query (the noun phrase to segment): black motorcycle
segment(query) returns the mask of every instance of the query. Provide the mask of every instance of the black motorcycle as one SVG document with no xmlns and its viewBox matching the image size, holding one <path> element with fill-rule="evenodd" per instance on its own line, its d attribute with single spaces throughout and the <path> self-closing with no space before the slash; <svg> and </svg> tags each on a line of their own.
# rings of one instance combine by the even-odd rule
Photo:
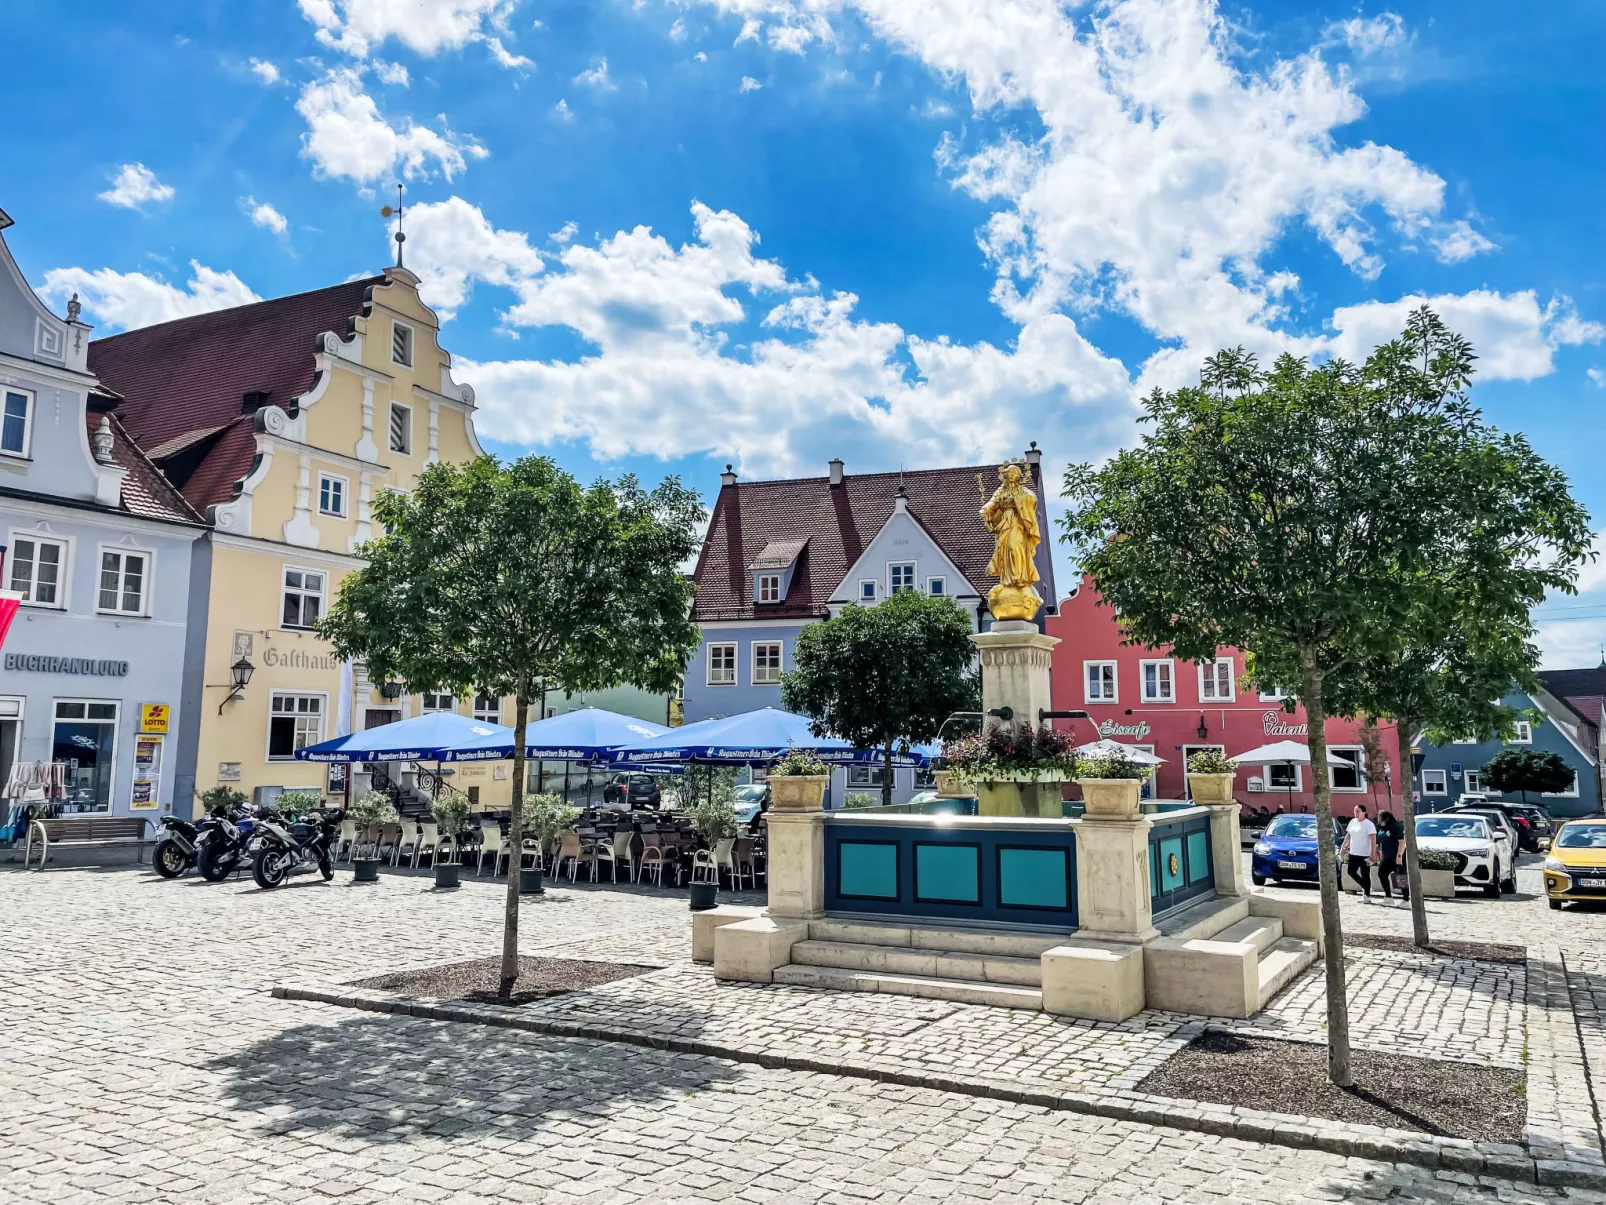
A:
<svg viewBox="0 0 1606 1205">
<path fill-rule="evenodd" d="M 206 817 L 198 824 L 199 834 L 196 843 L 195 865 L 201 876 L 210 882 L 220 882 L 236 871 L 245 862 L 248 847 L 255 825 L 244 807 L 231 807 L 217 814 Z"/>
<path fill-rule="evenodd" d="M 168 879 L 174 879 L 185 873 L 195 862 L 198 831 L 196 824 L 172 815 L 165 815 L 158 822 L 159 835 L 152 851 L 152 864 L 157 874 Z"/>
<path fill-rule="evenodd" d="M 253 879 L 263 890 L 281 886 L 289 876 L 317 869 L 326 881 L 333 878 L 333 851 L 344 815 L 344 809 L 318 809 L 288 820 L 274 809 L 264 808 L 258 812 L 251 839 Z"/>
</svg>

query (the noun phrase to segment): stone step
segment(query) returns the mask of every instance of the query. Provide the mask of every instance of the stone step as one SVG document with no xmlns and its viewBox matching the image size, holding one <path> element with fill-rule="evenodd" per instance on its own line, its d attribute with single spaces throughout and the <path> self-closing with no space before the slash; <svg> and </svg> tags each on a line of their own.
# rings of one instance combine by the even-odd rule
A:
<svg viewBox="0 0 1606 1205">
<path fill-rule="evenodd" d="M 1259 1005 L 1262 1009 L 1295 977 L 1316 959 L 1318 950 L 1316 942 L 1298 938 L 1281 938 L 1261 953 L 1258 965 Z"/>
<path fill-rule="evenodd" d="M 964 980 L 859 971 L 836 967 L 789 964 L 774 970 L 773 982 L 778 984 L 863 992 L 876 992 L 1031 1010 L 1042 1010 L 1042 991 L 1036 988 Z"/>
<path fill-rule="evenodd" d="M 1037 958 L 1023 958 L 917 948 L 811 939 L 793 944 L 791 952 L 792 963 L 860 971 L 1040 987 L 1041 983 L 1041 961 Z"/>
<path fill-rule="evenodd" d="M 1011 958 L 1035 958 L 1065 941 L 1070 932 L 1048 935 L 1006 931 L 949 928 L 913 924 L 903 921 L 876 922 L 823 919 L 808 922 L 810 939 L 822 941 L 966 953 Z"/>
<path fill-rule="evenodd" d="M 1249 916 L 1249 904 L 1247 899 L 1227 899 L 1211 896 L 1156 920 L 1155 925 L 1163 935 L 1180 939 L 1210 938 Z"/>
<path fill-rule="evenodd" d="M 1228 927 L 1215 934 L 1210 940 L 1229 942 L 1247 941 L 1254 945 L 1256 951 L 1262 954 L 1284 936 L 1282 921 L 1275 917 L 1251 916 Z"/>
</svg>

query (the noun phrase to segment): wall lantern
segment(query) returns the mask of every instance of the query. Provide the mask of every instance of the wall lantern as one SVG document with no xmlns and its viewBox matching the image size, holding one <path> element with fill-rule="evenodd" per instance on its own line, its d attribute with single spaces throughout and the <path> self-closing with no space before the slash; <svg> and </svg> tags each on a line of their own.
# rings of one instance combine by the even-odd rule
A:
<svg viewBox="0 0 1606 1205">
<path fill-rule="evenodd" d="M 219 706 L 219 715 L 227 703 L 242 695 L 254 672 L 254 666 L 248 658 L 243 656 L 231 666 L 231 683 L 228 694 Z"/>
<path fill-rule="evenodd" d="M 1196 731 L 1199 739 L 1203 741 L 1208 738 L 1209 732 L 1204 716 L 1201 712 L 1199 723 Z"/>
<path fill-rule="evenodd" d="M 383 698 L 387 700 L 395 700 L 403 695 L 404 687 L 402 683 L 395 681 L 388 681 L 382 685 L 380 692 Z"/>
</svg>

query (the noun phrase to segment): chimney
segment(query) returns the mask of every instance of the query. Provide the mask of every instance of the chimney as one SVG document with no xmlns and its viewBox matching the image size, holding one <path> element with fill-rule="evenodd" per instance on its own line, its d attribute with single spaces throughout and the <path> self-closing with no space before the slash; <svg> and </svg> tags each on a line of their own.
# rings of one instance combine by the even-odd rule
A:
<svg viewBox="0 0 1606 1205">
<path fill-rule="evenodd" d="M 737 481 L 737 477 L 731 464 L 726 464 L 724 473 L 721 476 L 721 481 L 722 487 L 731 487 L 736 485 Z"/>
<path fill-rule="evenodd" d="M 840 487 L 843 483 L 844 477 L 844 462 L 839 458 L 833 458 L 828 462 L 829 470 L 829 483 L 832 488 Z"/>
<path fill-rule="evenodd" d="M 1042 454 L 1035 440 L 1032 440 L 1029 448 L 1024 457 L 1030 466 L 1040 466 L 1042 457 Z"/>
<path fill-rule="evenodd" d="M 907 513 L 907 493 L 901 484 L 897 490 L 894 503 L 894 514 L 900 514 Z"/>
</svg>

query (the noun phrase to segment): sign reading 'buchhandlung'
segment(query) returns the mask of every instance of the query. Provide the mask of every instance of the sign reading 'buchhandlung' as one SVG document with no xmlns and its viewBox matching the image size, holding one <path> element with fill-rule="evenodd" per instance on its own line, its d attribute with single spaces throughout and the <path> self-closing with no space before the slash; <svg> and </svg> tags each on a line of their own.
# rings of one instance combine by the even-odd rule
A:
<svg viewBox="0 0 1606 1205">
<path fill-rule="evenodd" d="M 123 660 L 101 659 L 8 653 L 4 657 L 4 668 L 9 671 L 24 671 L 101 676 L 127 676 L 130 662 Z"/>
</svg>

